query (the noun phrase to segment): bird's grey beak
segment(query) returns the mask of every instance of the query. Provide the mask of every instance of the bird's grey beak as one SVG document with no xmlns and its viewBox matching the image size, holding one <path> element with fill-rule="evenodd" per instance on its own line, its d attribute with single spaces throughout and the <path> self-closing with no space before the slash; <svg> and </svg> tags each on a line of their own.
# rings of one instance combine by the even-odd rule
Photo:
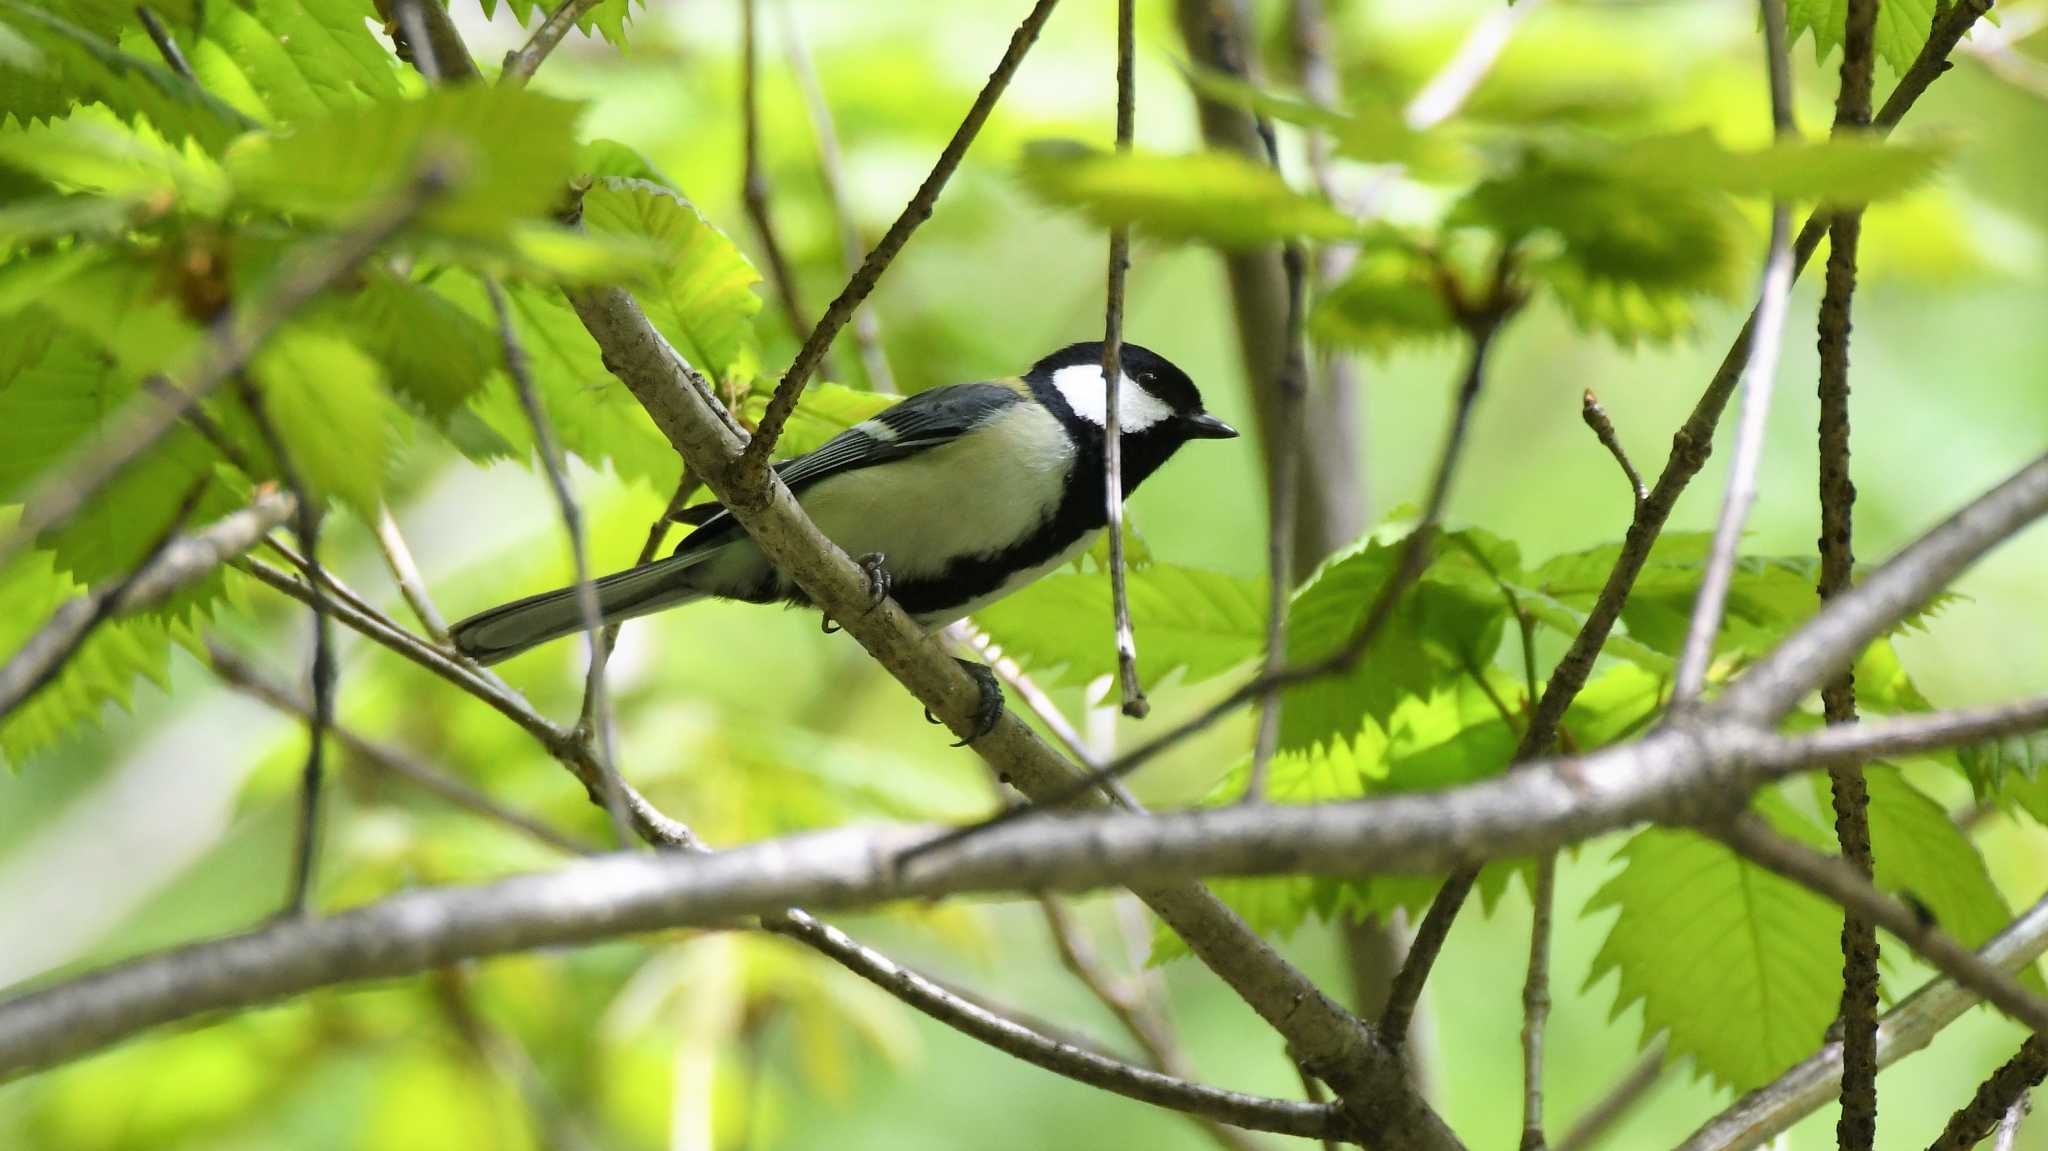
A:
<svg viewBox="0 0 2048 1151">
<path fill-rule="evenodd" d="M 1222 439 L 1236 438 L 1240 434 L 1234 427 L 1212 415 L 1205 412 L 1186 419 L 1184 424 L 1191 438 Z"/>
</svg>

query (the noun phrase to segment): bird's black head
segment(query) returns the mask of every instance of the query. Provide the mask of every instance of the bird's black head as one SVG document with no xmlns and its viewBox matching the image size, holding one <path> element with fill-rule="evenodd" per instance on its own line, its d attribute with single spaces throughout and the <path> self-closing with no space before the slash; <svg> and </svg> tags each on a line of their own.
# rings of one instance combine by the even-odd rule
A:
<svg viewBox="0 0 2048 1151">
<path fill-rule="evenodd" d="M 1119 390 L 1119 427 L 1125 437 L 1148 435 L 1171 440 L 1175 446 L 1191 439 L 1236 437 L 1236 429 L 1204 411 L 1199 391 L 1186 373 L 1162 356 L 1141 345 L 1123 343 L 1120 356 L 1124 384 Z M 1103 346 L 1099 340 L 1071 344 L 1039 360 L 1025 377 L 1039 395 L 1063 415 L 1100 430 L 1106 421 L 1106 390 L 1101 369 Z"/>
<path fill-rule="evenodd" d="M 1118 399 L 1123 488 L 1126 496 L 1189 440 L 1235 438 L 1237 430 L 1204 410 L 1199 392 L 1187 374 L 1159 354 L 1136 344 L 1124 343 L 1120 355 L 1123 381 Z M 1100 467 L 1103 428 L 1106 422 L 1107 392 L 1101 367 L 1103 344 L 1093 341 L 1069 345 L 1041 359 L 1024 377 L 1036 398 L 1059 417 L 1083 448 L 1079 464 L 1085 469 Z"/>
</svg>

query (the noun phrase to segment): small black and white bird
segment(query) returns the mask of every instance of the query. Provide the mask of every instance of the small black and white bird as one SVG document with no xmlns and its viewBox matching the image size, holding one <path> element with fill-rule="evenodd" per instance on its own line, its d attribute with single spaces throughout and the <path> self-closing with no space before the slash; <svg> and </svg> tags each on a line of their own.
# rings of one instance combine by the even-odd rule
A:
<svg viewBox="0 0 2048 1151">
<path fill-rule="evenodd" d="M 1103 439 L 1107 400 L 1099 342 L 1074 343 L 1040 360 L 1021 377 L 937 387 L 914 395 L 829 440 L 817 450 L 777 465 L 777 473 L 822 532 L 863 564 L 904 610 L 929 630 L 942 627 L 1052 572 L 1084 551 L 1106 523 Z M 691 508 L 680 517 L 699 525 L 670 556 L 595 581 L 602 616 L 609 624 L 711 597 L 758 603 L 808 604 L 802 590 L 776 570 L 729 512 L 712 503 Z M 1236 429 L 1205 411 L 1196 387 L 1184 372 L 1146 347 L 1124 344 L 1119 409 L 1122 481 L 1126 496 L 1190 440 L 1232 438 Z M 576 589 L 571 586 L 508 603 L 463 620 L 451 630 L 458 650 L 487 665 L 583 628 Z"/>
</svg>

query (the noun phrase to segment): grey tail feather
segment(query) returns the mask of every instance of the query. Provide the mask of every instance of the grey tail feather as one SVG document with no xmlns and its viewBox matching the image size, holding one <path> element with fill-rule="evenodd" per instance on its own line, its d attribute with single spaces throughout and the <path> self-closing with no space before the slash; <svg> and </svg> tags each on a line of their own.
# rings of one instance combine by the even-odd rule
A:
<svg viewBox="0 0 2048 1151">
<path fill-rule="evenodd" d="M 584 624 L 577 587 L 573 585 L 497 606 L 463 620 L 451 627 L 451 638 L 459 651 L 485 665 L 496 663 L 546 642 L 582 631 Z M 603 622 L 613 624 L 699 599 L 709 594 L 685 582 L 683 573 L 710 557 L 705 552 L 653 561 L 594 581 Z"/>
</svg>

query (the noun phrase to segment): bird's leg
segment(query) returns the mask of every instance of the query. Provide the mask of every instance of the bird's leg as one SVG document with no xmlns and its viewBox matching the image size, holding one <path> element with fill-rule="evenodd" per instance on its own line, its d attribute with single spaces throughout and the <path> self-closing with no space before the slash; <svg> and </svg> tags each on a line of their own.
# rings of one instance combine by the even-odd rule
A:
<svg viewBox="0 0 2048 1151">
<path fill-rule="evenodd" d="M 866 578 L 868 586 L 868 603 L 864 613 L 872 613 L 889 597 L 892 586 L 892 577 L 886 566 L 886 556 L 880 552 L 871 552 L 858 557 L 856 561 Z M 837 633 L 842 627 L 826 615 L 821 622 L 821 630 L 827 634 Z"/>
<path fill-rule="evenodd" d="M 980 695 L 975 714 L 975 727 L 970 735 L 952 745 L 956 747 L 964 746 L 989 734 L 996 728 L 1005 709 L 1005 698 L 999 681 L 994 671 L 986 665 L 970 660 L 956 657 L 956 661 L 977 685 Z M 923 712 L 927 721 L 936 725 L 942 722 L 927 709 Z"/>
</svg>

